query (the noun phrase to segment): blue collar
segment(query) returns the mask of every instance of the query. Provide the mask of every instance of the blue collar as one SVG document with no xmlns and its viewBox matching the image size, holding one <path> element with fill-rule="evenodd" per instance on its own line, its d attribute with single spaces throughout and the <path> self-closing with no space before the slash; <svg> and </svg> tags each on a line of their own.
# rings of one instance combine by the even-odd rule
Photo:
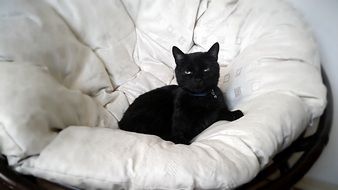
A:
<svg viewBox="0 0 338 190">
<path fill-rule="evenodd" d="M 213 98 L 217 99 L 217 96 L 213 88 L 211 91 L 207 92 L 197 93 L 193 93 L 188 91 L 190 95 L 197 97 L 204 97 L 208 95 L 209 94 L 210 94 L 214 97 Z"/>
<path fill-rule="evenodd" d="M 204 92 L 206 93 L 191 93 L 191 92 L 189 93 L 193 96 L 200 97 L 206 96 L 210 93 Z"/>
</svg>

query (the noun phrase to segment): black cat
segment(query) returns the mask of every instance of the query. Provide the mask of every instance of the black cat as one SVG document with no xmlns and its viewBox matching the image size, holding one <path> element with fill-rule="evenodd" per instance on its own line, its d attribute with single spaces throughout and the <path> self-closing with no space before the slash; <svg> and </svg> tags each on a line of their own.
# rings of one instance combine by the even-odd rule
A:
<svg viewBox="0 0 338 190">
<path fill-rule="evenodd" d="M 207 52 L 198 52 L 189 54 L 185 54 L 175 46 L 172 49 L 176 64 L 175 72 L 178 85 L 171 85 L 162 87 L 148 92 L 138 97 L 130 106 L 119 123 L 119 127 L 123 130 L 156 135 L 165 140 L 171 141 L 175 143 L 189 144 L 192 139 L 216 121 L 223 120 L 233 121 L 243 116 L 242 112 L 238 110 L 232 112 L 228 110 L 221 90 L 217 87 L 219 76 L 219 65 L 217 61 L 218 58 L 219 44 L 215 43 Z"/>
</svg>

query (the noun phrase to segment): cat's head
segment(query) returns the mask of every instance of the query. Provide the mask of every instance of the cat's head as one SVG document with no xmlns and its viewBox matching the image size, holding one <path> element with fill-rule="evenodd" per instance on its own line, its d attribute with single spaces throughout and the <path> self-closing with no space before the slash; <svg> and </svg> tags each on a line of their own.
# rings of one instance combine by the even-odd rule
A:
<svg viewBox="0 0 338 190">
<path fill-rule="evenodd" d="M 173 54 L 176 64 L 175 72 L 177 80 L 179 86 L 193 93 L 202 93 L 210 90 L 216 87 L 219 79 L 219 65 L 217 61 L 218 57 L 219 48 L 219 44 L 217 42 L 206 52 L 197 52 L 188 54 L 184 54 L 180 49 L 174 46 L 172 49 Z"/>
</svg>

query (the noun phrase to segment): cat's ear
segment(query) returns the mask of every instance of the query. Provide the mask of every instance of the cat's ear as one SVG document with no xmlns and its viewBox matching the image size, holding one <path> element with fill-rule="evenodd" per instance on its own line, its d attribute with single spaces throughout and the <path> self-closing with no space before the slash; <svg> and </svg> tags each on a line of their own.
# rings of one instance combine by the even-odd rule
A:
<svg viewBox="0 0 338 190">
<path fill-rule="evenodd" d="M 185 56 L 185 55 L 180 49 L 175 46 L 172 47 L 172 52 L 176 63 L 178 63 L 182 62 Z"/>
<path fill-rule="evenodd" d="M 217 61 L 218 57 L 219 49 L 219 44 L 217 41 L 216 43 L 212 45 L 212 46 L 208 51 L 207 53 L 213 58 Z"/>
</svg>

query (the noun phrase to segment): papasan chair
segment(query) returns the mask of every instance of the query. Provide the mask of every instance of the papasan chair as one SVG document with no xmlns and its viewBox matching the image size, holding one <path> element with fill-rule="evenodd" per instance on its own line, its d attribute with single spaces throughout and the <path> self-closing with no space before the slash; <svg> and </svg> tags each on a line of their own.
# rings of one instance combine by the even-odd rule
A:
<svg viewBox="0 0 338 190">
<path fill-rule="evenodd" d="M 1 162 L 0 189 L 236 189 L 254 189 L 268 187 L 267 189 L 287 189 L 304 175 L 316 159 L 327 142 L 332 108 L 328 107 L 324 115 L 328 91 L 323 82 L 318 50 L 309 30 L 298 15 L 286 2 L 279 0 L 117 0 L 110 1 L 68 0 L 0 0 L 0 142 Z M 219 85 L 223 92 L 231 109 L 241 109 L 245 116 L 233 122 L 221 121 L 215 123 L 196 137 L 190 145 L 174 144 L 156 136 L 128 132 L 118 129 L 117 123 L 133 100 L 141 94 L 155 88 L 176 83 L 173 71 L 175 66 L 171 51 L 172 46 L 177 46 L 185 52 L 206 51 L 215 41 L 220 43 L 219 62 L 221 69 Z M 287 163 L 294 153 L 301 151 L 305 152 L 291 165 Z M 277 167 L 280 175 L 275 180 L 268 177 Z M 305 133 L 310 129 L 314 129 L 314 134 Z"/>
</svg>

